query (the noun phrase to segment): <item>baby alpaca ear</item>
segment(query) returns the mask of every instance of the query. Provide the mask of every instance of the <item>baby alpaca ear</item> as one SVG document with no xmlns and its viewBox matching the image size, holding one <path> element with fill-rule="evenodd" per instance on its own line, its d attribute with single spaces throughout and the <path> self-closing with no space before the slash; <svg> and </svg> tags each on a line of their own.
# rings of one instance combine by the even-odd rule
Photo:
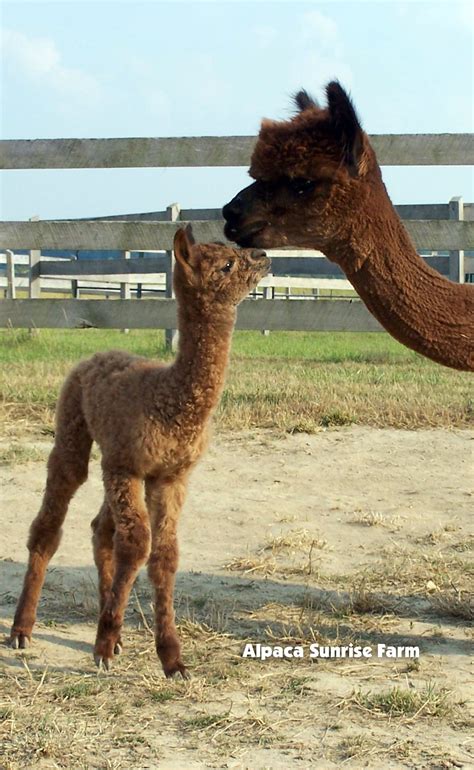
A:
<svg viewBox="0 0 474 770">
<path fill-rule="evenodd" d="M 196 240 L 195 240 L 192 228 L 192 225 L 189 221 L 184 230 L 187 240 L 190 245 L 194 245 L 196 244 Z"/>
<path fill-rule="evenodd" d="M 189 223 L 185 228 L 180 228 L 175 232 L 173 248 L 175 257 L 185 270 L 188 271 L 193 269 L 195 261 L 193 258 L 192 247 L 196 244 L 192 231 L 192 227 Z"/>
<path fill-rule="evenodd" d="M 347 93 L 336 80 L 328 84 L 326 89 L 329 114 L 334 132 L 338 141 L 342 145 L 344 160 L 352 176 L 358 176 L 360 172 L 360 163 L 363 152 L 363 132 L 353 105 Z"/>
</svg>

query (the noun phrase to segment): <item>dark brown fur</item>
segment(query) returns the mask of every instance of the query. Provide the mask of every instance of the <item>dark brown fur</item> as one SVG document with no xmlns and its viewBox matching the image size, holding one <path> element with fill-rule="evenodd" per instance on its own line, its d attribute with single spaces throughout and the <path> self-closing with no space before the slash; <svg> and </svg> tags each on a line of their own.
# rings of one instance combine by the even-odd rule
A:
<svg viewBox="0 0 474 770">
<path fill-rule="evenodd" d="M 391 335 L 407 346 L 441 364 L 463 370 L 474 370 L 474 287 L 451 282 L 429 267 L 417 253 L 387 194 L 374 151 L 361 127 L 350 99 L 338 82 L 327 85 L 328 107 L 322 110 L 304 91 L 296 96 L 299 113 L 290 121 L 263 121 L 251 161 L 250 174 L 257 181 L 240 192 L 223 210 L 226 236 L 244 246 L 274 248 L 286 245 L 319 249 L 331 260 L 338 263 L 369 309 Z"/>
<path fill-rule="evenodd" d="M 96 663 L 108 668 L 113 656 L 122 650 L 121 629 L 128 596 L 139 568 L 148 560 L 148 573 L 155 590 L 155 624 L 156 648 L 166 676 L 187 675 L 174 622 L 173 595 L 178 556 L 176 529 L 190 471 L 205 449 L 208 424 L 223 387 L 237 305 L 267 272 L 270 263 L 263 252 L 242 251 L 215 244 L 195 245 L 190 230 L 178 230 L 174 246 L 176 258 L 174 280 L 179 312 L 179 353 L 170 367 L 120 351 L 100 353 L 74 367 L 64 385 L 57 406 L 55 445 L 49 458 L 47 482 L 41 509 L 32 524 L 28 542 L 29 562 L 11 633 L 11 645 L 16 648 L 29 645 L 47 565 L 59 545 L 61 529 L 72 496 L 87 477 L 89 456 L 93 439 L 101 449 L 105 499 L 98 516 L 92 521 L 94 556 L 99 576 L 100 615 L 94 653 Z"/>
</svg>

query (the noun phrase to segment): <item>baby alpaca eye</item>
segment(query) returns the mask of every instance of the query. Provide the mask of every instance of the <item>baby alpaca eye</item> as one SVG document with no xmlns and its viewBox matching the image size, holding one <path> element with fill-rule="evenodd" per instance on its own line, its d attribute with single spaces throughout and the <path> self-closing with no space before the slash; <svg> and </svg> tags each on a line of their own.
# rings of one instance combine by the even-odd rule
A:
<svg viewBox="0 0 474 770">
<path fill-rule="evenodd" d="M 227 273 L 232 269 L 234 262 L 233 260 L 229 260 L 221 270 L 222 272 Z"/>
</svg>

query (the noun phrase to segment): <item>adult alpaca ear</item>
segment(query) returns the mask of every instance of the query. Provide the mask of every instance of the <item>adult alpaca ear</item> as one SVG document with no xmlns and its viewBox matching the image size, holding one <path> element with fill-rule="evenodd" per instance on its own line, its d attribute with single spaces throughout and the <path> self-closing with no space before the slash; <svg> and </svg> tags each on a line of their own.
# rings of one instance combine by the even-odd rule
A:
<svg viewBox="0 0 474 770">
<path fill-rule="evenodd" d="M 296 105 L 300 112 L 313 107 L 319 107 L 316 101 L 304 88 L 294 95 L 294 100 Z"/>
<path fill-rule="evenodd" d="M 176 232 L 174 238 L 173 249 L 175 257 L 187 274 L 191 275 L 196 264 L 195 258 L 192 247 L 196 244 L 192 230 L 191 224 L 187 224 L 186 228 L 179 228 Z"/>
<path fill-rule="evenodd" d="M 361 169 L 361 160 L 364 148 L 363 143 L 363 132 L 354 107 L 349 97 L 338 81 L 331 81 L 326 88 L 329 115 L 336 139 L 342 145 L 343 153 L 343 158 L 351 176 L 359 176 Z"/>
</svg>

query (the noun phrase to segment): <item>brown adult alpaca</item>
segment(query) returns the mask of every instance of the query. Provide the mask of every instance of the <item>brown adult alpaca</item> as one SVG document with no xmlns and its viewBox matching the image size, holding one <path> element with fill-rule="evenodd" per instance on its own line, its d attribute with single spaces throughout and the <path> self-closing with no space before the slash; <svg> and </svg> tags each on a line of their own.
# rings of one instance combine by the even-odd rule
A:
<svg viewBox="0 0 474 770">
<path fill-rule="evenodd" d="M 24 649 L 30 640 L 47 565 L 58 546 L 62 526 L 71 497 L 86 479 L 91 444 L 94 439 L 101 449 L 105 499 L 98 516 L 92 521 L 94 554 L 99 576 L 100 614 L 94 652 L 95 662 L 108 668 L 114 654 L 121 652 L 121 627 L 128 596 L 139 569 L 148 558 L 148 573 L 155 590 L 155 627 L 156 649 L 166 675 L 187 674 L 174 621 L 173 595 L 178 556 L 176 530 L 190 470 L 204 451 L 209 420 L 223 387 L 237 305 L 268 271 L 270 262 L 263 251 L 237 250 L 218 244 L 195 245 L 190 227 L 177 231 L 174 243 L 176 259 L 174 283 L 178 306 L 180 338 L 178 356 L 169 367 L 122 351 L 100 353 L 74 367 L 63 387 L 57 408 L 55 445 L 49 458 L 47 484 L 41 508 L 31 527 L 28 544 L 30 554 L 28 566 L 11 633 L 11 646 Z"/>
<path fill-rule="evenodd" d="M 251 161 L 250 174 L 257 181 L 237 194 L 223 209 L 226 236 L 243 246 L 270 248 L 288 245 L 319 249 L 331 260 L 338 263 L 371 312 L 391 335 L 410 348 L 444 365 L 463 370 L 474 370 L 474 287 L 451 282 L 429 267 L 417 253 L 388 196 L 374 152 L 360 125 L 350 99 L 337 81 L 327 85 L 328 107 L 323 109 L 303 90 L 295 97 L 299 112 L 292 120 L 279 122 L 264 119 Z"/>
</svg>

